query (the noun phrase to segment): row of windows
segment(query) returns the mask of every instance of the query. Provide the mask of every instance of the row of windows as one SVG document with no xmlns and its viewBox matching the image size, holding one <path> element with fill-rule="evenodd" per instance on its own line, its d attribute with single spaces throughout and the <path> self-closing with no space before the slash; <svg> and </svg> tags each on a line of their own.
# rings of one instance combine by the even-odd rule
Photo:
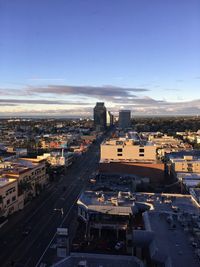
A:
<svg viewBox="0 0 200 267">
<path fill-rule="evenodd" d="M 139 153 L 144 153 L 144 148 L 140 148 L 139 151 Z M 122 148 L 118 148 L 117 151 L 118 152 L 123 152 L 123 149 Z"/>
<path fill-rule="evenodd" d="M 16 200 L 16 196 L 13 196 L 12 198 L 12 202 L 14 202 Z M 8 199 L 6 203 L 8 206 L 10 203 L 10 199 Z"/>
<path fill-rule="evenodd" d="M 35 175 L 39 174 L 46 169 L 45 168 L 44 166 L 43 168 L 42 168 L 35 170 L 35 173 L 34 171 L 32 172 L 31 173 L 32 176 Z M 25 176 L 26 179 L 28 176 Z M 30 175 L 29 178 L 31 177 Z"/>
<path fill-rule="evenodd" d="M 38 176 L 33 179 L 33 177 L 29 176 L 30 177 L 25 176 L 23 180 L 29 182 L 27 181 L 31 181 L 36 180 L 36 181 L 41 179 L 41 178 L 46 176 L 45 173 L 44 175 Z"/>
<path fill-rule="evenodd" d="M 6 196 L 16 191 L 16 188 L 14 187 L 6 191 Z"/>
<path fill-rule="evenodd" d="M 123 156 L 123 154 L 122 153 L 118 153 L 117 156 Z M 140 157 L 144 157 L 144 154 L 139 154 Z"/>
</svg>

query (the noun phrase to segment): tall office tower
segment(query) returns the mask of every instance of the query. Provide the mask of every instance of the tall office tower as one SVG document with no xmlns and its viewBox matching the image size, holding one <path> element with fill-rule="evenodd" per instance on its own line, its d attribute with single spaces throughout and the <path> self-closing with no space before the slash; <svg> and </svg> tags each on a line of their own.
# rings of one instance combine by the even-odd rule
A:
<svg viewBox="0 0 200 267">
<path fill-rule="evenodd" d="M 109 110 L 108 112 L 107 110 L 106 115 L 106 125 L 107 127 L 111 127 L 113 125 L 114 121 L 114 117 Z"/>
<path fill-rule="evenodd" d="M 106 107 L 105 107 L 103 102 L 97 102 L 95 107 L 94 108 L 94 125 L 96 130 L 101 131 L 105 130 L 106 126 Z"/>
<path fill-rule="evenodd" d="M 120 110 L 119 113 L 119 127 L 123 129 L 128 128 L 131 126 L 131 111 L 129 110 Z"/>
</svg>

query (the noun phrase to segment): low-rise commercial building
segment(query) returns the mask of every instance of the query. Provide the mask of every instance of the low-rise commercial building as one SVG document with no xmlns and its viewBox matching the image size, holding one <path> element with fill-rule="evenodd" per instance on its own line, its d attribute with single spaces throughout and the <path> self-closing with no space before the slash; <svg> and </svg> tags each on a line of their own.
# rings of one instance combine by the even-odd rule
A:
<svg viewBox="0 0 200 267">
<path fill-rule="evenodd" d="M 171 171 L 174 172 L 181 172 L 196 173 L 200 173 L 200 158 L 191 156 L 182 156 L 184 157 L 176 158 L 170 158 L 169 165 L 170 163 Z"/>
<path fill-rule="evenodd" d="M 200 245 L 199 238 L 200 230 L 199 209 L 200 205 L 190 195 L 172 194 L 136 193 L 120 192 L 116 193 L 100 192 L 84 192 L 78 200 L 78 215 L 86 226 L 84 235 L 85 239 L 91 243 L 95 240 L 95 244 L 102 240 L 101 235 L 106 242 L 106 237 L 115 238 L 114 240 L 124 240 L 114 245 L 114 252 L 122 243 L 125 248 L 119 252 L 133 255 L 145 262 L 149 266 L 163 266 L 167 267 L 178 266 L 189 266 L 189 262 L 194 267 L 198 266 L 200 254 L 199 253 Z M 111 238 L 110 243 L 106 243 L 106 248 L 111 244 Z M 112 244 L 110 248 L 112 252 Z M 83 249 L 87 251 L 86 247 Z"/>
<path fill-rule="evenodd" d="M 114 138 L 104 141 L 101 145 L 101 149 L 100 164 L 99 168 L 101 173 L 108 173 L 131 174 L 136 175 L 142 178 L 149 178 L 151 183 L 158 184 L 164 180 L 165 176 L 164 168 L 164 164 L 157 159 L 157 146 L 154 144 L 140 139 L 139 135 L 135 132 L 128 132 L 125 137 Z"/>
<path fill-rule="evenodd" d="M 46 160 L 41 160 L 29 158 L 22 158 L 11 162 L 3 163 L 4 165 L 6 164 L 7 165 L 0 169 L 1 174 L 6 177 L 16 179 L 18 184 L 18 193 L 19 195 L 23 194 L 24 198 L 25 201 L 35 196 L 40 192 L 47 182 L 46 168 L 45 161 Z"/>
<path fill-rule="evenodd" d="M 114 162 L 118 161 L 131 162 L 142 162 L 146 161 L 153 162 L 156 160 L 156 146 L 153 144 L 148 142 L 144 144 L 141 142 L 136 141 L 132 139 L 124 138 L 118 138 L 114 139 L 111 139 L 107 140 L 101 144 L 101 157 L 100 161 L 103 162 Z"/>
<path fill-rule="evenodd" d="M 23 208 L 23 203 L 24 202 L 20 203 L 21 198 L 18 199 L 18 184 L 16 179 L 8 178 L 3 177 L 5 178 L 0 178 L 0 217 L 6 217 L 11 214 Z"/>
</svg>

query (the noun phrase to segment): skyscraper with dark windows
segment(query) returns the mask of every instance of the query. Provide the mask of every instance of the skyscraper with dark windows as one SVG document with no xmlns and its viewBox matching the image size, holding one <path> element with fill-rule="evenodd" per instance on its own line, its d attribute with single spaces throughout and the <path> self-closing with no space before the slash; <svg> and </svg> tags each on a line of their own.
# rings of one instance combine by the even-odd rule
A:
<svg viewBox="0 0 200 267">
<path fill-rule="evenodd" d="M 105 107 L 103 102 L 97 102 L 95 107 L 94 108 L 94 126 L 96 130 L 101 131 L 105 130 L 106 128 L 106 107 Z"/>
<path fill-rule="evenodd" d="M 131 111 L 129 110 L 120 110 L 119 113 L 119 127 L 123 129 L 128 128 L 131 126 Z"/>
</svg>

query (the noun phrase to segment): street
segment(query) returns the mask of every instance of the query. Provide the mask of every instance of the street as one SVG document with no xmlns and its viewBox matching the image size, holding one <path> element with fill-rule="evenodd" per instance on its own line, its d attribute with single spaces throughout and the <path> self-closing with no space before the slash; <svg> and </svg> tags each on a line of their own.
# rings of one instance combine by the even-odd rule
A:
<svg viewBox="0 0 200 267">
<path fill-rule="evenodd" d="M 0 229 L 0 248 L 1 252 L 0 257 L 0 265 L 6 267 L 11 266 L 15 266 L 16 263 L 22 266 L 32 267 L 37 265 L 42 260 L 42 256 L 53 238 L 56 232 L 57 227 L 62 226 L 70 226 L 70 222 L 76 214 L 76 202 L 80 194 L 87 182 L 88 177 L 96 170 L 99 157 L 99 142 L 98 142 L 90 147 L 89 151 L 82 155 L 70 168 L 66 170 L 66 174 L 56 183 L 54 182 L 48 189 L 35 199 L 21 211 L 13 215 L 9 219 L 7 224 Z M 22 231 L 25 227 L 31 230 L 27 235 L 23 235 Z"/>
</svg>

